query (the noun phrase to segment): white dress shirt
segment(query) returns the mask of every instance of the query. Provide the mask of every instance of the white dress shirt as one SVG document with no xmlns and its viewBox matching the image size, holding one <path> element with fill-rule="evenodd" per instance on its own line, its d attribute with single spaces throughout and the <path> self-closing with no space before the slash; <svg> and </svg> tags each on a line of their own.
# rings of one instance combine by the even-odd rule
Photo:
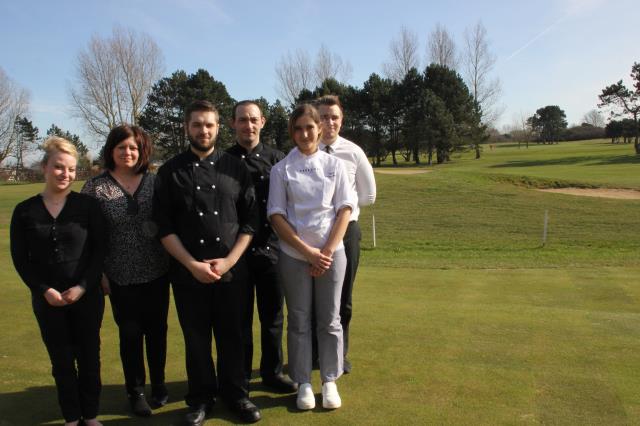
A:
<svg viewBox="0 0 640 426">
<path fill-rule="evenodd" d="M 282 214 L 301 239 L 311 247 L 322 248 L 327 241 L 339 210 L 347 206 L 354 210 L 357 206 L 357 197 L 348 180 L 346 166 L 343 161 L 320 150 L 309 156 L 303 154 L 295 147 L 286 157 L 271 168 L 269 196 L 267 206 L 267 214 L 269 218 L 275 214 Z M 280 240 L 281 250 L 290 256 L 300 260 L 307 261 L 304 256 L 283 240 Z M 336 250 L 345 248 L 341 240 Z"/>
<path fill-rule="evenodd" d="M 331 155 L 343 160 L 347 168 L 348 178 L 352 189 L 356 192 L 358 199 L 358 204 L 351 213 L 351 220 L 358 220 L 360 210 L 359 207 L 370 205 L 374 203 L 376 198 L 376 186 L 373 169 L 364 151 L 356 144 L 338 135 L 338 138 L 329 146 Z M 319 150 L 326 151 L 327 144 L 319 143 Z"/>
</svg>

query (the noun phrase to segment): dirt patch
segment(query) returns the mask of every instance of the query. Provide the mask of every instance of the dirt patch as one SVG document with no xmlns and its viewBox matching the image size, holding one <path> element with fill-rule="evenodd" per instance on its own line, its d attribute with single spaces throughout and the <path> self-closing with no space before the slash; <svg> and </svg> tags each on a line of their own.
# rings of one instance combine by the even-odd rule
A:
<svg viewBox="0 0 640 426">
<path fill-rule="evenodd" d="M 595 188 L 577 188 L 569 187 L 566 188 L 536 189 L 539 191 L 581 196 L 596 197 L 619 199 L 627 199 L 640 200 L 640 191 L 627 189 L 617 189 Z"/>
<path fill-rule="evenodd" d="M 381 169 L 377 168 L 379 169 L 374 169 L 375 173 L 388 174 L 405 175 L 420 174 L 430 172 L 433 170 L 415 169 Z"/>
</svg>

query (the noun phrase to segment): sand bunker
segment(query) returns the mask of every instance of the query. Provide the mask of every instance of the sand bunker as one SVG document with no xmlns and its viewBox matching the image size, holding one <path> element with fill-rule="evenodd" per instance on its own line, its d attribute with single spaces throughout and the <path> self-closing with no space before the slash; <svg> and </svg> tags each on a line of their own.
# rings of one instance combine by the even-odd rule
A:
<svg viewBox="0 0 640 426">
<path fill-rule="evenodd" d="M 538 191 L 547 192 L 558 193 L 581 196 L 596 197 L 619 199 L 627 199 L 640 200 L 640 191 L 627 189 L 586 188 L 580 188 L 568 187 L 568 188 L 538 189 Z"/>
<path fill-rule="evenodd" d="M 431 172 L 433 170 L 415 169 L 390 169 L 384 168 L 386 169 L 375 168 L 377 169 L 374 169 L 376 173 L 387 174 L 407 175 L 427 173 L 427 172 Z"/>
</svg>

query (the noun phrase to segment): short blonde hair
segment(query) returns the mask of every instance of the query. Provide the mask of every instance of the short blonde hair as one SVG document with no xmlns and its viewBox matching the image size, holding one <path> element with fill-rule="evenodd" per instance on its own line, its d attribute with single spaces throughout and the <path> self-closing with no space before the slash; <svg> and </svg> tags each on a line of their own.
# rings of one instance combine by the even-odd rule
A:
<svg viewBox="0 0 640 426">
<path fill-rule="evenodd" d="M 66 139 L 56 136 L 52 136 L 45 141 L 43 145 L 43 149 L 45 152 L 41 161 L 41 165 L 46 165 L 50 157 L 56 152 L 60 152 L 68 154 L 73 156 L 77 161 L 79 156 L 76 147 L 70 142 Z"/>
</svg>

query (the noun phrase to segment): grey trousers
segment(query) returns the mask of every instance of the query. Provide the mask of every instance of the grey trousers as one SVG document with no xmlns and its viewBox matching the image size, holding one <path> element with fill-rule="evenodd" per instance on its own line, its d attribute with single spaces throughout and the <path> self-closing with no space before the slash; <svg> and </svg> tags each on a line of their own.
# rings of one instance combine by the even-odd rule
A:
<svg viewBox="0 0 640 426">
<path fill-rule="evenodd" d="M 332 267 L 321 276 L 313 279 L 309 274 L 309 266 L 308 262 L 295 259 L 281 252 L 278 267 L 287 307 L 287 340 L 289 367 L 289 376 L 297 383 L 310 383 L 312 367 L 312 341 L 311 324 L 312 304 L 315 300 L 315 310 L 317 321 L 317 328 L 320 375 L 323 383 L 337 380 L 343 373 L 343 334 L 340 319 L 340 300 L 346 265 L 346 259 L 344 249 L 334 253 Z"/>
</svg>

